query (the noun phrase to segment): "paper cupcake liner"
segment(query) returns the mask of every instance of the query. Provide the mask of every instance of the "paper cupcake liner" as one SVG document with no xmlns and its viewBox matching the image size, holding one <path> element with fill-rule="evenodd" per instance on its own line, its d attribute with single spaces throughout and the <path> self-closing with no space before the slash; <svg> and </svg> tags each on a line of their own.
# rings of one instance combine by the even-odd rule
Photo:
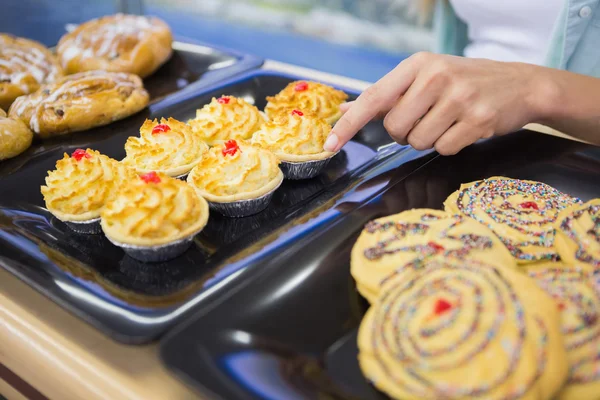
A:
<svg viewBox="0 0 600 400">
<path fill-rule="evenodd" d="M 227 217 L 240 218 L 249 216 L 260 213 L 262 211 L 267 208 L 275 192 L 281 184 L 281 182 L 279 185 L 265 195 L 255 199 L 243 200 L 231 202 L 221 203 L 208 201 L 210 208 L 215 211 Z"/>
<path fill-rule="evenodd" d="M 100 222 L 100 218 L 90 219 L 92 220 L 82 221 L 63 221 L 70 229 L 78 233 L 85 234 L 98 234 L 102 233 Z"/>
<path fill-rule="evenodd" d="M 328 165 L 331 160 L 337 153 L 326 159 L 302 162 L 295 162 L 281 161 L 280 166 L 285 178 L 291 180 L 298 180 L 314 178 L 321 173 L 324 168 Z"/>
<path fill-rule="evenodd" d="M 190 236 L 167 244 L 155 246 L 146 246 L 132 245 L 118 242 L 113 240 L 107 236 L 108 240 L 116 246 L 122 248 L 127 255 L 139 261 L 151 263 L 156 262 L 164 262 L 178 257 L 189 249 L 197 232 Z"/>
</svg>

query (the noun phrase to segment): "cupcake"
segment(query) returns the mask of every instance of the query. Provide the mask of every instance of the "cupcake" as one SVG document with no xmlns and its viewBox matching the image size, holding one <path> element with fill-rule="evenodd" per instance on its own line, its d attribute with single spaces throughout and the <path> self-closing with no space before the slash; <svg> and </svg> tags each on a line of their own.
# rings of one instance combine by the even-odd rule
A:
<svg viewBox="0 0 600 400">
<path fill-rule="evenodd" d="M 332 125 L 342 116 L 340 105 L 346 101 L 348 97 L 346 93 L 323 84 L 315 82 L 300 81 L 296 81 L 289 84 L 280 92 L 275 96 L 266 98 L 268 102 L 265 108 L 265 112 L 270 119 L 274 119 L 277 115 L 286 114 L 295 109 L 299 109 L 305 112 L 310 112 L 315 115 L 326 120 L 326 122 Z"/>
<path fill-rule="evenodd" d="M 191 169 L 199 163 L 208 150 L 208 146 L 192 130 L 188 125 L 173 118 L 166 120 L 162 118 L 159 124 L 157 120 L 146 120 L 140 129 L 140 137 L 130 137 L 125 144 L 126 156 L 122 162 L 126 165 L 134 169 L 140 174 L 146 173 L 151 171 L 160 172 L 172 177 L 181 177 L 187 175 Z"/>
<path fill-rule="evenodd" d="M 223 143 L 228 140 L 247 140 L 251 138 L 254 133 L 260 129 L 265 120 L 265 118 L 256 107 L 242 99 L 231 96 L 225 96 L 218 98 L 213 98 L 212 101 L 201 109 L 197 110 L 196 118 L 187 122 L 198 135 L 211 146 Z"/>
<path fill-rule="evenodd" d="M 184 182 L 170 177 L 165 174 L 152 171 L 131 180 L 123 186 L 117 195 L 108 202 L 102 211 L 101 227 L 107 238 L 114 244 L 122 248 L 129 256 L 144 262 L 162 262 L 179 256 L 189 248 L 195 235 L 201 231 L 207 223 L 209 215 L 208 203 L 197 194 L 195 190 Z"/>
<path fill-rule="evenodd" d="M 325 141 L 331 130 L 331 126 L 323 119 L 318 117 L 313 114 L 298 110 L 293 110 L 286 114 L 279 115 L 272 121 L 265 124 L 261 130 L 254 135 L 252 143 L 271 151 L 281 160 L 281 169 L 287 179 L 305 179 L 314 177 L 322 171 L 336 153 L 322 151 Z"/>
<path fill-rule="evenodd" d="M 74 230 L 81 233 L 100 233 L 99 219 L 102 210 L 108 200 L 115 195 L 124 182 L 135 177 L 135 172 L 114 160 L 91 149 L 76 149 L 70 157 L 65 153 L 63 158 L 56 163 L 56 169 L 48 172 L 45 186 L 41 186 L 41 192 L 44 198 L 47 209 L 57 218 L 65 223 Z"/>
<path fill-rule="evenodd" d="M 187 179 L 188 183 L 194 187 L 200 195 L 207 199 L 211 207 L 225 216 L 234 217 L 242 217 L 258 213 L 267 207 L 275 191 L 283 181 L 283 174 L 278 166 L 279 162 L 276 156 L 270 151 L 240 141 L 230 140 L 224 144 L 213 147 L 206 156 L 190 173 Z"/>
</svg>

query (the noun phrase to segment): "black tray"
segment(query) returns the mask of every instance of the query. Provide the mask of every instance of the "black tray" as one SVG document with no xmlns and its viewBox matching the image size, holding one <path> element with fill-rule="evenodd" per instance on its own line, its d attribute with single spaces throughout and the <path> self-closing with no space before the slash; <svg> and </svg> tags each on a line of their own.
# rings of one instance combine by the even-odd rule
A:
<svg viewBox="0 0 600 400">
<path fill-rule="evenodd" d="M 195 239 L 195 245 L 181 257 L 163 264 L 143 264 L 130 258 L 101 235 L 93 236 L 75 234 L 44 209 L 39 187 L 43 183 L 46 173 L 61 156 L 63 151 L 70 152 L 76 148 L 89 146 L 117 159 L 124 158 L 123 146 L 128 136 L 139 134 L 139 128 L 145 118 L 171 116 L 183 120 L 193 117 L 197 108 L 223 94 L 242 96 L 263 108 L 266 96 L 275 94 L 296 77 L 253 71 L 198 93 L 176 94 L 156 103 L 140 114 L 106 127 L 60 139 L 52 143 L 38 144 L 22 156 L 0 165 L 0 264 L 59 303 L 120 341 L 134 343 L 149 341 L 194 310 L 204 313 L 213 304 L 234 292 L 237 281 L 275 259 L 292 243 L 297 243 L 321 225 L 342 215 L 345 211 L 334 206 L 351 201 L 358 203 L 379 190 L 380 186 L 356 187 L 363 182 L 387 170 L 403 165 L 405 173 L 411 172 L 430 157 L 408 149 L 398 150 L 397 146 L 384 146 L 391 142 L 381 123 L 371 123 L 328 166 L 319 177 L 304 181 L 286 181 L 276 193 L 270 207 L 260 214 L 248 218 L 230 219 L 212 213 L 208 226 Z"/>
<path fill-rule="evenodd" d="M 202 88 L 244 72 L 258 68 L 263 64 L 264 60 L 256 56 L 239 52 L 234 50 L 218 47 L 184 37 L 178 36 L 173 43 L 173 56 L 153 74 L 145 79 L 144 83 L 151 96 L 152 101 L 156 101 L 174 93 L 182 94 L 202 89 Z"/>
<path fill-rule="evenodd" d="M 357 328 L 368 305 L 357 292 L 349 271 L 350 251 L 362 227 L 368 220 L 418 207 L 441 208 L 446 197 L 462 183 L 497 175 L 542 181 L 586 200 L 600 196 L 600 148 L 530 132 L 523 132 L 477 144 L 452 157 L 439 157 L 407 177 L 401 169 L 384 172 L 358 186 L 357 190 L 367 187 L 383 186 L 383 194 L 376 195 L 337 221 L 314 232 L 310 239 L 292 249 L 275 263 L 265 267 L 260 276 L 248 276 L 243 289 L 200 318 L 189 321 L 163 339 L 160 355 L 171 369 L 210 398 L 235 399 L 386 399 L 384 395 L 375 390 L 363 377 L 358 367 L 356 338 Z M 351 208 L 356 205 L 340 203 L 339 207 Z"/>
</svg>

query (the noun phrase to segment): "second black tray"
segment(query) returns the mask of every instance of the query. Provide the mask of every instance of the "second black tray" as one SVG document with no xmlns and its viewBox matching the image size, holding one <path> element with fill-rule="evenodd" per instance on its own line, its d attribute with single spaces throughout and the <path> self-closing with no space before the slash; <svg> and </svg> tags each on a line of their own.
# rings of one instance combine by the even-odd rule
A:
<svg viewBox="0 0 600 400">
<path fill-rule="evenodd" d="M 297 246 L 263 269 L 261 276 L 247 276 L 244 288 L 202 317 L 189 322 L 165 338 L 161 348 L 161 356 L 170 368 L 210 398 L 228 399 L 386 399 L 384 395 L 375 390 L 364 378 L 359 369 L 357 358 L 356 331 L 368 305 L 357 292 L 349 269 L 350 251 L 365 223 L 372 219 L 414 208 L 442 208 L 443 200 L 463 183 L 497 175 L 545 182 L 584 200 L 600 197 L 600 148 L 530 132 L 520 132 L 472 146 L 453 157 L 439 157 L 408 176 L 402 169 L 383 171 L 357 186 L 356 190 L 381 186 L 382 193 L 371 197 L 359 207 L 349 202 L 341 202 L 336 207 L 351 211 L 341 218 L 321 227 L 301 246 Z"/>
<path fill-rule="evenodd" d="M 298 247 L 317 228 L 341 217 L 349 208 L 335 208 L 343 201 L 346 207 L 353 202 L 355 207 L 366 198 L 380 190 L 383 184 L 359 186 L 364 182 L 386 170 L 402 167 L 406 175 L 433 156 L 388 145 L 390 140 L 381 123 L 371 123 L 341 152 L 336 156 L 321 175 L 314 179 L 302 181 L 285 181 L 266 211 L 251 217 L 238 219 L 224 218 L 213 212 L 206 228 L 197 236 L 191 249 L 177 259 L 162 264 L 143 264 L 127 256 L 102 235 L 83 235 L 74 233 L 43 208 L 44 203 L 40 192 L 46 173 L 65 152 L 70 153 L 77 147 L 90 147 L 116 159 L 124 158 L 124 144 L 128 136 L 136 136 L 145 118 L 173 117 L 184 121 L 195 116 L 196 109 L 224 94 L 239 96 L 263 108 L 269 95 L 274 95 L 291 81 L 298 78 L 261 71 L 254 71 L 199 91 L 179 92 L 153 104 L 140 114 L 105 127 L 39 144 L 21 156 L 0 165 L 0 264 L 54 300 L 117 339 L 129 343 L 141 343 L 151 340 L 192 312 L 202 313 L 234 292 L 244 276 L 255 274 L 289 249 Z"/>
</svg>

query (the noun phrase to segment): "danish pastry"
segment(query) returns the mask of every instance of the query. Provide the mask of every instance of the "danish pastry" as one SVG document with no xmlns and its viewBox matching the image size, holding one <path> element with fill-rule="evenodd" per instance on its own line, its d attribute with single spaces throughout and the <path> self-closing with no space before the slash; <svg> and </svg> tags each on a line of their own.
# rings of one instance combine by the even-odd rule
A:
<svg viewBox="0 0 600 400">
<path fill-rule="evenodd" d="M 117 14 L 92 20 L 84 23 L 71 32 L 64 35 L 60 40 L 57 47 L 57 53 L 66 72 L 70 74 L 87 71 L 98 70 L 133 73 L 141 77 L 145 77 L 150 75 L 170 58 L 172 53 L 172 36 L 169 26 L 157 17 Z"/>
<path fill-rule="evenodd" d="M 6 113 L 0 108 L 0 161 L 17 156 L 29 148 L 32 142 L 33 134 L 29 128 L 19 119 L 11 118 L 7 118 Z"/>
<path fill-rule="evenodd" d="M 419 269 L 428 260 L 437 256 L 449 257 L 461 259 L 468 257 L 487 262 L 501 268 L 516 268 L 516 264 L 509 252 L 496 236 L 486 227 L 470 219 L 460 215 L 453 215 L 442 211 L 430 209 L 416 209 L 368 222 L 351 251 L 351 273 L 357 284 L 357 288 L 364 297 L 371 302 L 375 301 L 381 285 L 393 275 L 405 269 Z"/>
<path fill-rule="evenodd" d="M 341 117 L 342 113 L 339 106 L 346 101 L 348 97 L 346 93 L 321 83 L 304 81 L 296 81 L 290 83 L 280 92 L 276 95 L 271 97 L 267 97 L 268 102 L 265 108 L 265 112 L 269 118 L 274 119 L 279 115 L 287 114 L 296 109 L 311 113 L 325 120 L 328 124 L 333 125 Z"/>
<path fill-rule="evenodd" d="M 555 242 L 555 246 L 561 258 L 566 262 L 572 265 L 584 265 L 594 269 L 600 268 L 600 199 L 595 199 L 584 204 L 564 210 L 558 217 L 555 226 L 557 231 Z"/>
<path fill-rule="evenodd" d="M 544 183 L 500 177 L 491 178 L 462 185 L 460 189 L 452 194 L 444 203 L 446 210 L 453 213 L 460 213 L 475 219 L 488 227 L 495 232 L 519 263 L 528 263 L 543 260 L 558 260 L 558 254 L 553 246 L 554 242 L 554 223 L 559 213 L 564 209 L 582 203 L 579 199 L 570 196 Z"/>
<path fill-rule="evenodd" d="M 564 336 L 570 370 L 570 374 L 565 386 L 556 398 L 560 400 L 600 400 L 600 349 L 598 345 L 600 338 L 600 294 L 599 277 L 594 275 L 591 271 L 575 267 L 560 268 L 546 267 L 529 270 L 529 276 L 556 301 L 556 305 L 561 313 L 562 332 Z"/>
<path fill-rule="evenodd" d="M 35 41 L 6 34 L 0 34 L 0 108 L 8 110 L 11 104 L 17 97 L 35 92 L 42 85 L 53 81 L 64 75 L 56 57 L 44 46 Z"/>
<path fill-rule="evenodd" d="M 159 125 L 157 120 L 146 120 L 140 130 L 141 137 L 130 137 L 125 144 L 126 156 L 122 162 L 136 170 L 140 174 L 152 171 L 164 173 L 172 177 L 176 177 L 187 174 L 191 169 L 199 163 L 208 150 L 208 146 L 194 133 L 188 125 L 172 118 L 166 119 L 162 118 Z"/>
<path fill-rule="evenodd" d="M 201 109 L 197 110 L 196 118 L 187 122 L 197 134 L 208 144 L 212 146 L 217 144 L 221 144 L 228 140 L 249 140 L 255 132 L 259 130 L 264 122 L 264 118 L 256 107 L 250 104 L 243 99 L 230 96 L 223 96 L 219 98 L 213 98 L 212 101 Z"/>
<path fill-rule="evenodd" d="M 293 110 L 287 114 L 280 115 L 274 120 L 265 123 L 261 129 L 253 137 L 251 142 L 271 151 L 282 161 L 298 162 L 320 160 L 331 157 L 334 153 L 323 151 L 323 145 L 331 130 L 331 126 L 324 120 L 308 113 L 298 110 Z"/>
<path fill-rule="evenodd" d="M 126 181 L 132 179 L 136 176 L 135 172 L 117 161 L 90 149 L 78 149 L 70 156 L 65 153 L 63 159 L 57 161 L 55 170 L 49 171 L 46 180 L 46 185 L 41 187 L 47 209 L 59 219 L 66 222 L 89 221 L 99 217 L 101 211 L 105 204 L 118 190 Z"/>
<path fill-rule="evenodd" d="M 472 260 L 438 259 L 426 263 L 419 271 L 410 271 L 387 282 L 382 289 L 380 297 L 367 312 L 360 326 L 358 335 L 359 363 L 364 374 L 379 389 L 396 399 L 511 399 L 544 400 L 553 398 L 566 380 L 568 371 L 567 357 L 561 332 L 559 312 L 551 298 L 528 277 L 510 269 L 498 268 Z"/>
<path fill-rule="evenodd" d="M 66 76 L 54 83 L 42 86 L 37 92 L 19 98 L 14 102 L 9 111 L 10 116 L 22 119 L 39 137 L 46 138 L 89 129 L 95 127 L 105 125 L 124 118 L 138 112 L 148 104 L 149 96 L 144 88 L 141 80 L 138 76 L 131 74 L 97 71 L 92 71 Z"/>
</svg>

